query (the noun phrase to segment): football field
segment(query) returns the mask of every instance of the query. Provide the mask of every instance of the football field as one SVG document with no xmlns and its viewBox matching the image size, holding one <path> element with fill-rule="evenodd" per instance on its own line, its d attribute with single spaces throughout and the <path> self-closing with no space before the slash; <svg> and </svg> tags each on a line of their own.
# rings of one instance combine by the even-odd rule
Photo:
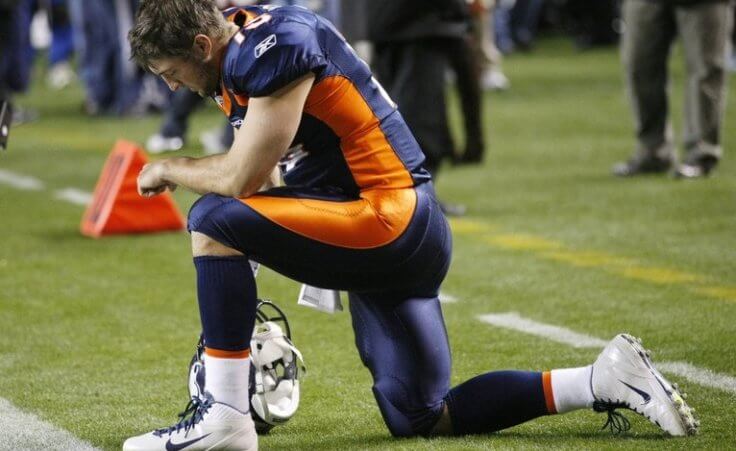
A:
<svg viewBox="0 0 736 451">
<path fill-rule="evenodd" d="M 451 222 L 454 241 L 453 264 L 443 288 L 443 307 L 453 354 L 453 385 L 490 369 L 542 370 L 591 364 L 605 342 L 621 331 L 641 337 L 666 375 L 679 384 L 703 424 L 699 436 L 683 439 L 666 438 L 656 427 L 629 411 L 632 431 L 616 436 L 601 428 L 606 415 L 585 411 L 547 417 L 495 434 L 459 438 L 391 439 L 372 396 L 370 376 L 357 357 L 348 312 L 329 315 L 295 305 L 300 285 L 264 268 L 258 276 L 259 297 L 275 300 L 286 312 L 309 372 L 302 382 L 302 404 L 295 418 L 260 439 L 261 449 L 403 450 L 450 449 L 726 449 L 736 447 L 736 181 L 736 75 L 731 75 L 724 135 L 725 159 L 710 179 L 679 182 L 665 175 L 623 180 L 609 176 L 610 165 L 628 157 L 634 145 L 632 123 L 615 48 L 579 53 L 565 40 L 542 41 L 534 53 L 508 58 L 505 68 L 513 84 L 510 92 L 487 94 L 489 146 L 483 166 L 443 169 L 436 184 L 442 200 L 466 204 L 469 215 Z M 12 129 L 10 150 L 0 155 L 0 449 L 120 449 L 125 438 L 174 423 L 187 401 L 187 367 L 199 334 L 193 266 L 186 232 L 93 239 L 79 235 L 79 223 L 108 152 L 119 137 L 143 143 L 157 128 L 161 119 L 87 118 L 81 114 L 81 87 L 52 93 L 40 81 L 18 103 L 38 109 L 41 120 Z M 195 114 L 185 155 L 198 155 L 197 135 L 224 120 L 214 107 Z M 673 57 L 673 126 L 681 131 L 683 64 L 679 50 Z M 179 189 L 174 197 L 185 214 L 197 196 Z M 451 116 L 457 132 L 461 123 L 455 107 Z"/>
</svg>

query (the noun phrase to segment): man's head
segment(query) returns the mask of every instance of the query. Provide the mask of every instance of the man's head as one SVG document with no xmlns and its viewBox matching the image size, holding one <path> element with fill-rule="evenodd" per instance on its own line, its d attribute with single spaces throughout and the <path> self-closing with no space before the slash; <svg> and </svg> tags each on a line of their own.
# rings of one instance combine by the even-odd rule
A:
<svg viewBox="0 0 736 451">
<path fill-rule="evenodd" d="M 212 94 L 219 84 L 219 60 L 220 50 L 229 38 L 233 28 L 225 19 L 212 0 L 142 0 L 137 12 L 135 23 L 129 34 L 132 58 L 142 67 L 162 77 L 172 90 L 184 86 L 204 96 Z"/>
</svg>

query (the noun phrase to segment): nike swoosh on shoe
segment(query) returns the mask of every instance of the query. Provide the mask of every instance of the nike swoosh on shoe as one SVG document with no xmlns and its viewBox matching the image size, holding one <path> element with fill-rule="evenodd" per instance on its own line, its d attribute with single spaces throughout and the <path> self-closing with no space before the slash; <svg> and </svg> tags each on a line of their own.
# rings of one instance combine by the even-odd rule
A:
<svg viewBox="0 0 736 451">
<path fill-rule="evenodd" d="M 648 403 L 651 399 L 651 395 L 646 392 L 631 385 L 619 379 L 619 383 L 620 382 L 625 385 L 632 390 L 639 394 L 644 400 L 643 404 L 644 404 Z"/>
<path fill-rule="evenodd" d="M 172 443 L 170 438 L 166 443 L 165 447 L 167 451 L 179 451 L 195 443 L 204 439 L 211 434 L 207 434 L 203 436 L 190 441 L 184 442 L 177 444 Z"/>
</svg>

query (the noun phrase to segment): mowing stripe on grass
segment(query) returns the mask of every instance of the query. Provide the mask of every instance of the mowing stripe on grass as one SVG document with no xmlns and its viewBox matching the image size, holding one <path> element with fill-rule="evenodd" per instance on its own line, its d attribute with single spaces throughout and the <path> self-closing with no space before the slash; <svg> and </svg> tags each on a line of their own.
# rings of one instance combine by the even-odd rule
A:
<svg viewBox="0 0 736 451">
<path fill-rule="evenodd" d="M 508 313 L 479 315 L 478 317 L 481 321 L 495 326 L 518 331 L 534 335 L 578 348 L 597 348 L 605 346 L 607 342 L 598 338 L 583 334 L 564 328 L 538 322 L 522 317 L 517 313 L 513 312 Z"/>
<path fill-rule="evenodd" d="M 66 201 L 76 205 L 85 206 L 89 205 L 92 202 L 93 196 L 91 193 L 74 188 L 67 188 L 55 191 L 54 197 L 58 199 Z"/>
<path fill-rule="evenodd" d="M 509 312 L 497 314 L 484 314 L 477 317 L 480 321 L 499 327 L 517 331 L 551 340 L 578 348 L 601 348 L 608 344 L 606 340 L 573 331 L 569 329 L 539 322 L 522 317 L 517 312 Z M 662 371 L 680 376 L 694 383 L 707 387 L 721 390 L 736 394 L 736 378 L 729 375 L 717 373 L 711 370 L 697 367 L 686 362 L 657 362 L 655 366 Z"/>
<path fill-rule="evenodd" d="M 31 177 L 19 174 L 6 170 L 0 169 L 0 184 L 3 184 L 19 190 L 36 191 L 43 190 L 45 186 L 43 182 L 38 179 Z"/>
<path fill-rule="evenodd" d="M 94 451 L 99 450 L 86 442 L 80 440 L 68 432 L 40 419 L 34 415 L 20 411 L 7 400 L 0 398 L 0 412 L 2 412 L 2 427 L 0 427 L 0 448 L 11 450 L 39 450 L 44 449 L 62 451 Z"/>
</svg>

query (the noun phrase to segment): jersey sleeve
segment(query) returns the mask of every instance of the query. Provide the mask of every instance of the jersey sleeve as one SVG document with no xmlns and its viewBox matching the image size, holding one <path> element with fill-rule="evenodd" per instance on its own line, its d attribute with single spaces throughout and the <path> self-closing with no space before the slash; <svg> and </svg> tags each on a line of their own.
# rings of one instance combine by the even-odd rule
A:
<svg viewBox="0 0 736 451">
<path fill-rule="evenodd" d="M 273 24 L 268 23 L 249 31 L 234 65 L 231 77 L 233 88 L 249 97 L 260 97 L 267 96 L 310 72 L 318 73 L 328 65 L 319 43 L 315 30 L 309 26 L 300 22 L 282 22 Z"/>
</svg>

